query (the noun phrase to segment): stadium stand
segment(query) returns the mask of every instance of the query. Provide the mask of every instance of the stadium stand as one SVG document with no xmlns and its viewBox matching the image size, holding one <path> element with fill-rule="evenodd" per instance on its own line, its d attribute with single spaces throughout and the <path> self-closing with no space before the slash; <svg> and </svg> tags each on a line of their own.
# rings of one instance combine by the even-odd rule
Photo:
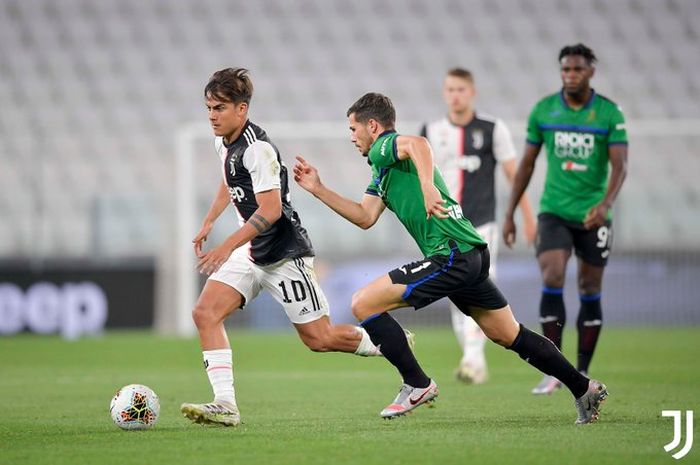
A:
<svg viewBox="0 0 700 465">
<path fill-rule="evenodd" d="M 475 70 L 482 107 L 510 121 L 523 121 L 535 100 L 558 87 L 555 53 L 566 43 L 585 41 L 601 58 L 595 88 L 622 104 L 629 120 L 660 120 L 671 126 L 674 118 L 700 119 L 697 51 L 700 47 L 700 3 L 692 0 L 637 0 L 606 2 L 601 0 L 409 1 L 270 0 L 247 2 L 216 0 L 100 0 L 0 0 L 0 219 L 0 258 L 36 254 L 38 240 L 43 254 L 57 258 L 155 254 L 159 242 L 153 233 L 166 227 L 160 219 L 174 188 L 174 135 L 185 122 L 204 120 L 201 93 L 207 78 L 216 69 L 233 65 L 251 68 L 257 86 L 252 115 L 259 121 L 342 121 L 348 104 L 365 91 L 376 90 L 392 95 L 403 121 L 421 121 L 441 114 L 439 91 L 444 68 L 459 64 Z M 629 179 L 620 206 L 620 245 L 627 249 L 696 247 L 700 223 L 700 189 L 697 184 L 699 134 L 664 135 L 656 131 L 652 137 L 640 133 L 633 138 Z M 335 172 L 364 174 L 348 164 Z M 522 127 L 512 127 L 518 141 L 522 143 Z M 297 142 L 285 148 L 297 152 L 305 147 Z M 314 143 L 310 150 L 337 150 Z M 645 224 L 669 225 L 665 228 L 643 228 Z M 674 243 L 668 244 L 668 230 L 673 231 Z M 378 52 L 369 58 L 368 47 Z"/>
</svg>

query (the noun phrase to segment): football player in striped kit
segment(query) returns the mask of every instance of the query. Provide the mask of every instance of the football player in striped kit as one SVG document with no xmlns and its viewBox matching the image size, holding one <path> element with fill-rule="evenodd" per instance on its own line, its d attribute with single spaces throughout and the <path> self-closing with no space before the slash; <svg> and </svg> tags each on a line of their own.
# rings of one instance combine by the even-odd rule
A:
<svg viewBox="0 0 700 465">
<path fill-rule="evenodd" d="M 490 274 L 491 279 L 496 279 L 496 264 L 499 241 L 498 226 L 496 222 L 496 167 L 500 165 L 508 182 L 512 183 L 517 167 L 517 156 L 510 132 L 502 120 L 474 110 L 476 90 L 472 72 L 462 68 L 452 68 L 447 72 L 443 87 L 443 97 L 448 109 L 447 116 L 424 125 L 421 130 L 421 135 L 427 138 L 433 148 L 435 162 L 441 172 L 451 194 L 460 204 L 464 215 L 473 224 L 477 231 L 487 242 L 491 257 Z M 451 303 L 450 308 L 453 329 L 463 354 L 455 373 L 456 378 L 469 384 L 480 384 L 487 381 L 488 373 L 484 350 L 486 336 L 473 319 L 460 311 L 455 305 Z M 525 195 L 520 203 L 523 215 L 524 236 L 529 245 L 535 241 L 536 222 L 528 199 Z"/>
<path fill-rule="evenodd" d="M 329 317 L 328 303 L 316 280 L 313 269 L 314 252 L 308 235 L 290 201 L 287 171 L 278 151 L 263 129 L 248 120 L 248 107 L 254 90 L 247 70 L 228 68 L 214 73 L 204 91 L 209 120 L 215 136 L 215 146 L 222 163 L 223 180 L 197 235 L 193 240 L 195 252 L 199 260 L 197 268 L 209 277 L 193 310 L 193 318 L 199 334 L 206 371 L 214 393 L 214 402 L 202 404 L 186 403 L 181 406 L 182 413 L 196 423 L 236 426 L 241 422 L 234 390 L 231 349 L 223 321 L 266 289 L 281 304 L 302 340 L 311 350 L 319 352 L 341 351 L 364 356 L 382 355 L 362 327 L 350 325 L 331 325 Z M 230 204 L 234 205 L 241 227 L 219 245 L 204 252 L 203 246 L 216 220 Z M 407 342 L 412 345 L 412 335 L 406 331 Z"/>
</svg>

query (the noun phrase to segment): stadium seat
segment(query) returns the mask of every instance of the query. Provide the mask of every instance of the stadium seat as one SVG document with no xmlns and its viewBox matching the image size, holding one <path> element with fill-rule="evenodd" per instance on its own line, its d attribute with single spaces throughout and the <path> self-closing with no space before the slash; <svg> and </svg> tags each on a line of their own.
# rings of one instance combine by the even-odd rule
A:
<svg viewBox="0 0 700 465">
<path fill-rule="evenodd" d="M 181 126 L 192 121 L 205 122 L 201 92 L 212 71 L 228 66 L 246 66 L 252 70 L 256 88 L 251 117 L 264 126 L 266 122 L 342 121 L 347 108 L 360 94 L 372 90 L 385 92 L 395 100 L 401 120 L 418 122 L 444 114 L 439 91 L 446 68 L 463 65 L 475 72 L 481 110 L 509 120 L 522 122 L 537 99 L 559 87 L 556 54 L 561 45 L 582 40 L 590 43 L 600 57 L 594 88 L 621 104 L 629 119 L 700 118 L 697 51 L 700 47 L 699 2 L 669 1 L 604 2 L 597 0 L 418 1 L 354 2 L 327 0 L 232 2 L 222 0 L 86 1 L 12 0 L 0 5 L 0 105 L 13 110 L 0 112 L 1 198 L 23 189 L 22 205 L 35 203 L 48 192 L 61 191 L 46 229 L 57 238 L 45 242 L 46 253 L 88 257 L 96 234 L 116 234 L 103 224 L 92 231 L 96 198 L 100 195 L 117 196 L 127 190 L 132 197 L 121 203 L 113 201 L 104 220 L 125 238 L 139 238 L 153 228 L 137 216 L 153 212 L 137 207 L 139 197 L 155 211 L 168 211 L 174 184 L 161 173 L 173 173 L 176 134 Z M 662 136 L 663 142 L 632 143 L 631 165 L 651 165 L 629 177 L 621 202 L 631 202 L 626 211 L 631 225 L 641 224 L 633 215 L 643 215 L 642 202 L 679 204 L 700 218 L 697 186 L 689 173 L 697 172 L 694 153 L 697 136 Z M 1 201 L 0 208 L 16 226 L 3 232 L 13 247 L 1 246 L 0 256 L 30 253 L 31 243 L 25 239 L 31 220 L 11 202 Z M 311 152 L 341 153 L 326 169 L 364 178 L 363 166 L 355 167 L 352 148 L 346 139 L 308 145 Z M 38 152 L 56 162 L 40 191 L 26 189 L 28 159 Z M 673 152 L 665 161 L 671 183 L 661 179 L 655 189 L 642 189 L 644 176 L 656 175 L 658 154 Z M 678 236 L 692 242 L 697 223 L 667 214 L 664 210 L 655 214 L 682 229 Z M 114 249 L 130 253 L 156 254 L 150 248 L 124 240 Z M 221 27 L 211 27 L 221 18 L 236 18 Z M 626 191 L 643 193 L 640 201 L 630 198 Z M 278 141 L 294 150 L 300 141 Z M 653 242 L 654 230 L 638 233 Z M 352 192 L 342 174 L 337 181 Z M 80 243 L 66 245 L 72 233 Z M 202 154 L 212 156 L 208 142 Z M 289 164 L 294 153 L 285 153 Z"/>
</svg>

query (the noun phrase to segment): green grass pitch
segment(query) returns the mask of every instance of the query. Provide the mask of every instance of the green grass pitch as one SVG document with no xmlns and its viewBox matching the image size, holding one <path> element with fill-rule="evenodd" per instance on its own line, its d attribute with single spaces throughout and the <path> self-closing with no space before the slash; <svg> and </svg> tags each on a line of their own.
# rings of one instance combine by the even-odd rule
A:
<svg viewBox="0 0 700 465">
<path fill-rule="evenodd" d="M 677 463 L 662 448 L 672 437 L 672 419 L 661 417 L 662 409 L 694 410 L 700 417 L 700 329 L 604 329 L 592 373 L 607 383 L 611 394 L 604 406 L 599 424 L 574 427 L 575 412 L 568 391 L 562 390 L 549 397 L 534 397 L 528 393 L 541 375 L 511 352 L 488 343 L 491 380 L 486 386 L 462 386 L 451 374 L 459 355 L 451 331 L 417 328 L 417 355 L 429 375 L 437 379 L 441 392 L 434 408 L 419 407 L 412 415 L 389 421 L 379 419 L 378 412 L 393 398 L 400 384 L 395 371 L 384 359 L 308 352 L 293 333 L 256 333 L 231 330 L 238 401 L 244 422 L 239 428 L 214 428 L 191 424 L 179 415 L 179 403 L 209 401 L 211 396 L 197 341 L 160 337 L 143 332 L 114 332 L 100 338 L 66 342 L 55 337 L 23 336 L 0 339 L 0 464 L 363 464 L 626 464 Z M 108 412 L 109 401 L 117 388 L 130 383 L 147 384 L 161 396 L 161 416 L 155 429 L 125 433 L 112 424 Z M 700 463 L 700 443 L 679 464 Z M 565 334 L 565 354 L 573 355 L 574 333 Z"/>
</svg>

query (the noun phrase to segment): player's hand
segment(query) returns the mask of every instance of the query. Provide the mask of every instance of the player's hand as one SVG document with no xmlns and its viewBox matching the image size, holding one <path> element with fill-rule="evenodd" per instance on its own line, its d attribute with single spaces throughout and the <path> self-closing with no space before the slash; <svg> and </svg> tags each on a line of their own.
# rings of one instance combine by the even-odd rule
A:
<svg viewBox="0 0 700 465">
<path fill-rule="evenodd" d="M 197 257 L 202 258 L 202 248 L 203 244 L 207 239 L 208 235 L 213 227 L 213 222 L 205 222 L 199 232 L 196 236 L 192 241 L 194 245 L 194 250 Z"/>
<path fill-rule="evenodd" d="M 296 156 L 296 162 L 293 168 L 294 179 L 297 184 L 304 189 L 313 194 L 321 185 L 320 177 L 316 168 L 311 165 L 301 156 Z"/>
<path fill-rule="evenodd" d="M 517 229 L 514 221 L 513 216 L 508 216 L 508 214 L 504 220 L 502 232 L 503 240 L 507 247 L 512 248 L 512 247 L 516 240 L 516 233 Z"/>
<path fill-rule="evenodd" d="M 533 245 L 535 241 L 536 237 L 537 229 L 537 222 L 532 218 L 525 218 L 523 226 L 523 234 L 528 245 Z"/>
<path fill-rule="evenodd" d="M 444 207 L 445 201 L 436 187 L 432 184 L 428 186 L 423 187 L 423 192 L 425 208 L 427 216 L 426 219 L 429 219 L 433 216 L 440 219 L 448 218 L 448 209 Z"/>
<path fill-rule="evenodd" d="M 609 207 L 605 204 L 599 204 L 590 209 L 584 219 L 584 227 L 589 230 L 597 228 L 605 224 L 609 210 Z"/>
<path fill-rule="evenodd" d="M 218 270 L 228 259 L 232 253 L 232 249 L 224 244 L 222 244 L 201 255 L 200 259 L 196 267 L 200 273 L 210 275 Z"/>
</svg>

